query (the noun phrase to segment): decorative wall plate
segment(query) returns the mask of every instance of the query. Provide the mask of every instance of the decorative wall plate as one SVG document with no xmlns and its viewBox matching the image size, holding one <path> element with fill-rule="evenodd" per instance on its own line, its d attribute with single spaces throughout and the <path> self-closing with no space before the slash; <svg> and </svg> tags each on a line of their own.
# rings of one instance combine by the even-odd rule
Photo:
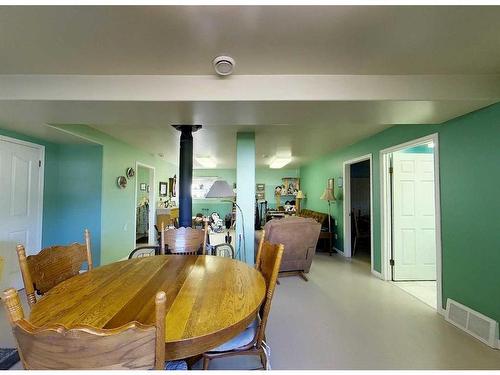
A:
<svg viewBox="0 0 500 375">
<path fill-rule="evenodd" d="M 126 188 L 127 184 L 127 178 L 124 176 L 119 176 L 117 179 L 117 183 L 118 187 L 122 189 Z"/>
<path fill-rule="evenodd" d="M 126 169 L 126 176 L 129 178 L 133 178 L 135 175 L 135 170 L 131 167 L 130 167 Z"/>
</svg>

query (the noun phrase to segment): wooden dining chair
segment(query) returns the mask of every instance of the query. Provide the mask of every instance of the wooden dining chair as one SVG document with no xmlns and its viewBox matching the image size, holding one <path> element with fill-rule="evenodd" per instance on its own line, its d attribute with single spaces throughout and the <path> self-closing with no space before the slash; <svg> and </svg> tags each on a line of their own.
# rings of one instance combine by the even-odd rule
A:
<svg viewBox="0 0 500 375">
<path fill-rule="evenodd" d="M 265 236 L 265 230 L 262 230 L 262 235 L 259 242 L 258 249 L 255 262 L 255 268 L 260 271 L 260 259 L 263 245 Z M 279 285 L 280 285 L 280 283 L 279 279 L 275 282 Z M 278 276 L 279 278 L 279 275 Z"/>
<path fill-rule="evenodd" d="M 85 228 L 84 235 L 85 244 L 76 243 L 66 246 L 54 246 L 45 248 L 35 255 L 26 256 L 26 252 L 23 245 L 17 245 L 17 252 L 18 258 L 27 298 L 30 307 L 36 303 L 36 293 L 43 295 L 55 286 L 63 281 L 79 274 L 83 264 L 87 263 L 88 270 L 92 270 L 91 238 L 89 230 Z"/>
<path fill-rule="evenodd" d="M 128 259 L 140 258 L 144 257 L 149 256 L 159 255 L 160 251 L 160 246 L 156 245 L 144 245 L 146 246 L 141 246 L 136 248 L 129 254 Z"/>
<path fill-rule="evenodd" d="M 265 236 L 265 230 L 262 230 L 257 252 L 256 258 L 255 261 L 255 268 L 260 271 L 259 266 L 260 268 L 260 261 L 262 250 L 263 245 Z"/>
<path fill-rule="evenodd" d="M 155 299 L 155 325 L 145 325 L 138 322 L 132 322 L 117 328 L 107 329 L 100 329 L 85 325 L 79 325 L 69 328 L 59 324 L 51 324 L 40 327 L 35 327 L 28 321 L 24 319 L 24 314 L 17 290 L 10 288 L 3 292 L 2 298 L 12 330 L 17 343 L 19 353 L 24 369 L 43 370 L 65 370 L 144 369 L 179 369 L 188 370 L 185 361 L 174 361 L 165 363 L 165 340 L 166 293 L 162 291 L 157 293 Z"/>
<path fill-rule="evenodd" d="M 284 248 L 283 244 L 274 244 L 264 241 L 262 245 L 259 263 L 256 265 L 264 277 L 266 284 L 266 294 L 262 305 L 256 319 L 240 334 L 229 341 L 210 351 L 203 354 L 203 369 L 208 369 L 210 360 L 223 357 L 239 355 L 259 355 L 263 369 L 267 369 L 267 358 L 265 348 L 267 345 L 265 341 L 265 330 L 269 315 L 273 296 L 280 267 Z"/>
<path fill-rule="evenodd" d="M 208 233 L 208 221 L 205 219 L 204 229 L 194 229 L 190 227 L 184 227 L 168 229 L 165 229 L 162 222 L 161 233 L 161 244 L 160 248 L 161 254 L 169 253 L 179 255 L 197 255 L 201 247 L 203 256 L 206 254 L 207 239 Z"/>
</svg>

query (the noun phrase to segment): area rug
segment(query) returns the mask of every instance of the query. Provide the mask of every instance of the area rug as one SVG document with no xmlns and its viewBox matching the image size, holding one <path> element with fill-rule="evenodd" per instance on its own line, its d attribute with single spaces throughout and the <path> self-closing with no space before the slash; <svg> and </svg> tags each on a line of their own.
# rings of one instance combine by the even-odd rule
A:
<svg viewBox="0 0 500 375">
<path fill-rule="evenodd" d="M 0 348 L 0 370 L 7 370 L 15 364 L 20 360 L 17 350 L 12 348 Z"/>
</svg>

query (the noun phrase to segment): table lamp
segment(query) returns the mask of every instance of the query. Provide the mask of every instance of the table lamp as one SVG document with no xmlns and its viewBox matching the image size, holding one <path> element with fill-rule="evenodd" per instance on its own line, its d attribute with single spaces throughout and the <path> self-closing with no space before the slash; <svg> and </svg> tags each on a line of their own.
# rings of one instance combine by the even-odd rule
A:
<svg viewBox="0 0 500 375">
<path fill-rule="evenodd" d="M 322 200 L 327 200 L 328 202 L 328 225 L 329 231 L 331 234 L 331 218 L 330 213 L 331 201 L 335 201 L 336 200 L 334 195 L 333 186 L 333 180 L 334 179 L 329 179 L 328 182 L 328 186 L 324 191 L 320 198 Z M 330 181 L 330 180 L 331 180 L 331 184 Z"/>
</svg>

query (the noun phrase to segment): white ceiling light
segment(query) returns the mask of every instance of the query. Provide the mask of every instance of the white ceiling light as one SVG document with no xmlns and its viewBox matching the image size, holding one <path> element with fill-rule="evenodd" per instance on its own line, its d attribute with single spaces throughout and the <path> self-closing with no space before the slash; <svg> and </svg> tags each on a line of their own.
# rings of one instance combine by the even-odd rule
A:
<svg viewBox="0 0 500 375">
<path fill-rule="evenodd" d="M 201 156 L 199 157 L 195 157 L 196 161 L 201 165 L 206 168 L 216 168 L 217 164 L 216 160 L 210 156 Z"/>
<path fill-rule="evenodd" d="M 286 165 L 291 162 L 292 158 L 290 157 L 276 157 L 272 159 L 269 166 L 271 167 L 269 168 L 278 169 L 283 167 Z"/>
<path fill-rule="evenodd" d="M 226 76 L 231 74 L 233 71 L 235 64 L 235 63 L 234 59 L 229 56 L 217 56 L 213 61 L 214 68 L 217 74 L 222 76 Z"/>
</svg>

